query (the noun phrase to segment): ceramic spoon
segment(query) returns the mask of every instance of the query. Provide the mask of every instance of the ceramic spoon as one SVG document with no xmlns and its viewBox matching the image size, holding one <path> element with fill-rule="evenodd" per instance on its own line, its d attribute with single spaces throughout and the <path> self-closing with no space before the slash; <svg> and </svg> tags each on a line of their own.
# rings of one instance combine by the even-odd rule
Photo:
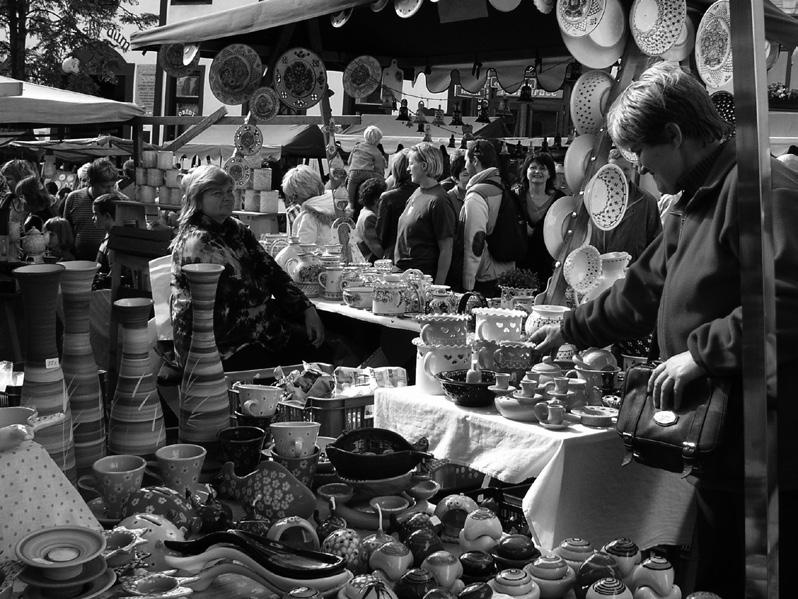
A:
<svg viewBox="0 0 798 599">
<path fill-rule="evenodd" d="M 184 554 L 195 555 L 202 553 L 213 546 L 221 544 L 232 545 L 258 563 L 264 568 L 280 576 L 291 579 L 314 579 L 339 574 L 345 570 L 343 558 L 324 553 L 289 547 L 277 541 L 254 536 L 244 531 L 231 530 L 214 532 L 192 541 L 185 542 L 166 540 L 164 546 Z"/>
<path fill-rule="evenodd" d="M 322 593 L 327 593 L 342 587 L 352 578 L 352 573 L 346 570 L 337 575 L 311 579 L 298 579 L 281 576 L 265 568 L 248 555 L 233 547 L 220 545 L 212 547 L 201 554 L 188 557 L 181 557 L 166 555 L 164 559 L 167 565 L 181 570 L 190 574 L 198 574 L 211 562 L 232 560 L 241 563 L 254 573 L 268 581 L 270 587 L 277 587 L 281 593 L 300 586 L 309 586 L 318 590 Z"/>
</svg>

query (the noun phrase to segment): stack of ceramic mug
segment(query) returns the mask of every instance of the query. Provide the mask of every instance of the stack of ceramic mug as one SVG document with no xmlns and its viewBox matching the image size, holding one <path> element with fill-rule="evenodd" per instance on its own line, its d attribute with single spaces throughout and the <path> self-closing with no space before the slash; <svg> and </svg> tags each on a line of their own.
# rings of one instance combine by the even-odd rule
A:
<svg viewBox="0 0 798 599">
<path fill-rule="evenodd" d="M 481 368 L 491 370 L 500 370 L 505 372 L 522 371 L 531 362 L 531 349 L 523 343 L 523 326 L 527 314 L 524 310 L 499 308 L 474 308 L 471 312 L 475 319 L 475 338 L 473 346 Z"/>
<path fill-rule="evenodd" d="M 436 375 L 441 372 L 467 369 L 470 364 L 472 350 L 467 340 L 467 327 L 470 316 L 461 314 L 426 314 L 416 318 L 422 326 L 419 337 L 412 340 L 417 349 L 416 368 L 416 384 L 424 392 L 430 394 L 444 394 Z"/>
<path fill-rule="evenodd" d="M 157 195 L 160 204 L 179 204 L 182 197 L 181 183 L 182 175 L 181 171 L 175 167 L 175 160 L 174 153 L 169 151 L 142 151 L 139 165 L 135 170 L 136 194 L 136 199 L 144 203 L 154 203 Z"/>
<path fill-rule="evenodd" d="M 272 459 L 283 466 L 301 482 L 308 487 L 311 487 L 316 472 L 321 451 L 317 443 L 318 436 L 321 424 L 317 422 L 293 421 L 271 423 L 271 430 L 274 442 L 271 448 Z"/>
</svg>

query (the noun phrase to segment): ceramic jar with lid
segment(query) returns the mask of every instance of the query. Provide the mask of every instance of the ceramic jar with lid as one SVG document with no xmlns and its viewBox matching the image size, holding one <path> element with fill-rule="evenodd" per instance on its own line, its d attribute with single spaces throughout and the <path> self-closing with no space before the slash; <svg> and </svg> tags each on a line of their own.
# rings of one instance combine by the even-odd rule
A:
<svg viewBox="0 0 798 599">
<path fill-rule="evenodd" d="M 374 286 L 374 292 L 372 310 L 375 315 L 384 315 L 393 316 L 407 313 L 408 299 L 408 288 L 405 282 L 395 275 L 387 275 L 380 281 L 375 281 Z"/>
<path fill-rule="evenodd" d="M 457 312 L 454 295 L 451 291 L 450 285 L 429 285 L 426 303 L 426 312 L 432 314 L 448 314 Z"/>
<path fill-rule="evenodd" d="M 549 382 L 554 380 L 554 378 L 564 376 L 561 368 L 554 363 L 550 356 L 544 356 L 541 362 L 531 367 L 530 371 L 537 374 L 539 386 L 544 386 Z"/>
</svg>

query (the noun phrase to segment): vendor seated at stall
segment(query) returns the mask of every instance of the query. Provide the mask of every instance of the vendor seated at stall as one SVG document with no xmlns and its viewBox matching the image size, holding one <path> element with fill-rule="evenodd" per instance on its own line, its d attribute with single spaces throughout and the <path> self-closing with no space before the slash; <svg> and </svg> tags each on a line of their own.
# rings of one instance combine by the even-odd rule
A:
<svg viewBox="0 0 798 599">
<path fill-rule="evenodd" d="M 183 265 L 195 263 L 223 264 L 225 268 L 219 280 L 214 311 L 214 330 L 216 342 L 226 371 L 251 369 L 325 358 L 320 350 L 325 338 L 324 327 L 314 307 L 304 294 L 263 248 L 249 228 L 232 216 L 234 206 L 233 181 L 224 170 L 216 166 L 204 165 L 191 170 L 182 180 L 185 195 L 176 236 L 172 243 L 171 314 L 173 326 L 175 351 L 178 363 L 183 367 L 189 349 L 192 331 L 191 292 L 187 278 L 181 270 Z"/>
<path fill-rule="evenodd" d="M 282 187 L 286 200 L 292 207 L 297 205 L 300 209 L 290 208 L 296 216 L 292 219 L 291 230 L 291 235 L 298 238 L 301 244 L 331 245 L 335 242 L 331 227 L 336 217 L 335 207 L 332 190 L 326 190 L 319 174 L 307 165 L 299 165 L 287 171 L 282 180 Z"/>
</svg>

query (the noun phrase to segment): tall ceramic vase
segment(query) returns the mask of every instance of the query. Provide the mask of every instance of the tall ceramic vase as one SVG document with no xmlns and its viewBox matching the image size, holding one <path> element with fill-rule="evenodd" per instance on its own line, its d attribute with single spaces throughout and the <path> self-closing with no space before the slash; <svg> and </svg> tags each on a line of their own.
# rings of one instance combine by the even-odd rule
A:
<svg viewBox="0 0 798 599">
<path fill-rule="evenodd" d="M 150 342 L 147 325 L 153 302 L 146 297 L 115 300 L 113 308 L 122 327 L 122 351 L 116 388 L 110 409 L 109 426 L 109 452 L 116 454 L 150 455 L 165 444 L 165 433 L 162 410 L 149 357 Z"/>
<path fill-rule="evenodd" d="M 60 263 L 65 269 L 61 278 L 61 288 L 64 312 L 64 326 L 62 356 L 62 365 L 74 426 L 75 457 L 78 472 L 90 470 L 93 463 L 106 455 L 106 441 L 104 407 L 97 366 L 90 341 L 89 307 L 91 300 L 92 282 L 99 265 L 92 261 L 69 261 Z"/>
<path fill-rule="evenodd" d="M 64 267 L 57 264 L 28 265 L 12 271 L 19 282 L 23 296 L 27 342 L 21 405 L 34 408 L 40 417 L 63 412 L 66 416 L 62 423 L 39 430 L 36 434 L 35 440 L 42 445 L 71 481 L 76 482 L 76 469 L 72 419 L 64 379 L 64 374 L 59 360 L 56 341 L 56 310 L 59 285 Z"/>
<path fill-rule="evenodd" d="M 179 431 L 180 441 L 200 444 L 206 447 L 210 464 L 218 454 L 218 432 L 229 426 L 230 406 L 224 373 L 214 334 L 214 307 L 218 282 L 225 266 L 214 264 L 192 264 L 183 266 L 183 271 L 189 282 L 193 315 L 191 344 L 185 362 L 180 396 Z"/>
</svg>

